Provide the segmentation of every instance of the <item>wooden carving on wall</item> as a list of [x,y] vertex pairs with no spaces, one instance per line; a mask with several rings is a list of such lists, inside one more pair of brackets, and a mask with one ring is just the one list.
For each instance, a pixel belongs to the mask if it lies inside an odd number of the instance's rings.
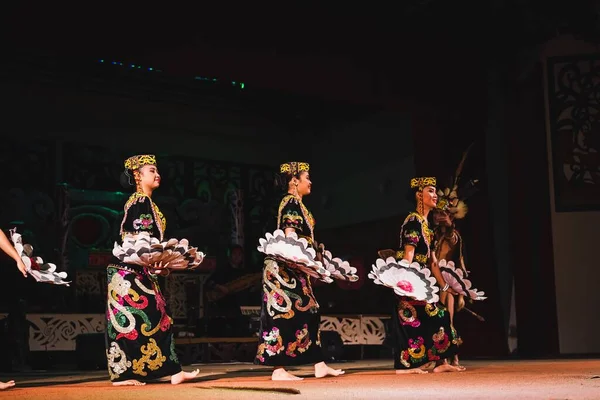
[[274,188],[274,177],[273,168],[265,167],[253,167],[248,169],[244,183],[244,206],[245,232],[245,240],[247,249],[250,250],[249,255],[249,263],[256,268],[260,268],[264,259],[264,255],[256,250],[256,244],[260,238],[264,235],[268,221],[276,219],[276,198]]
[[600,143],[600,54],[566,57],[548,58],[548,104],[550,124],[555,195],[557,212],[568,211],[600,210],[600,161],[599,157]]

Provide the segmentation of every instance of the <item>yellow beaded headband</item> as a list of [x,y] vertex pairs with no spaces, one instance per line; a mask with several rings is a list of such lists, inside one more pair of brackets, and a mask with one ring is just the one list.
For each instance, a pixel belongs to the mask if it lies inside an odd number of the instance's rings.
[[436,179],[435,177],[419,177],[417,178],[413,178],[410,183],[411,189],[413,189],[418,188],[421,192],[425,187],[430,186],[434,186],[434,188],[437,184]]
[[280,165],[280,173],[288,173],[292,175],[295,175],[303,171],[309,172],[310,167],[309,163],[303,162],[289,162]]
[[140,168],[146,165],[157,165],[155,155],[148,154],[144,155],[138,155],[130,157],[124,161],[124,165],[126,169],[131,170],[135,170]]

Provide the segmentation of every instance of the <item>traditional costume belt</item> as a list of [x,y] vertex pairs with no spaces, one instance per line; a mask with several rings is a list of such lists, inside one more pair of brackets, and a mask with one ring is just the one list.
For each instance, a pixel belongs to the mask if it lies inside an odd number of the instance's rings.
[[[423,265],[426,265],[428,260],[426,255],[415,253],[414,256],[414,261],[415,261]],[[404,258],[404,250],[397,251],[395,259],[400,260]]]

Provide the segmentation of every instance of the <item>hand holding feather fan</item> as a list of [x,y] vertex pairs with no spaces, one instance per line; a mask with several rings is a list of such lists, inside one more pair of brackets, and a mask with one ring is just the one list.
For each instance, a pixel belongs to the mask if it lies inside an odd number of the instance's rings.
[[41,257],[33,257],[33,246],[27,244],[23,244],[21,235],[16,232],[16,228],[9,230],[9,235],[11,240],[27,269],[28,274],[30,275],[38,282],[69,286],[70,282],[65,280],[67,277],[67,272],[56,272],[56,265],[52,263],[45,263]]
[[464,271],[460,268],[456,268],[453,261],[447,262],[444,258],[437,263],[444,279],[449,286],[453,290],[457,293],[473,300],[483,300],[488,297],[484,297],[484,292],[472,287],[471,281],[465,277]]
[[187,239],[178,240],[173,238],[161,243],[157,238],[151,236],[146,231],[133,236],[126,236],[121,245],[115,244],[112,253],[120,262],[138,265],[147,268],[175,270],[180,270],[193,269],[201,264],[205,256],[203,252],[199,251],[194,247],[190,247]]
[[315,278],[328,283],[332,283],[331,273],[328,269],[324,268],[321,262],[315,260],[316,255],[315,250],[310,247],[305,238],[299,238],[295,232],[291,232],[287,236],[282,230],[278,229],[271,233],[267,232],[264,238],[260,238],[257,250],[265,254],[283,262],[288,263],[295,268],[300,270]]
[[439,289],[436,285],[436,279],[432,276],[431,271],[427,268],[421,268],[419,264],[415,262],[409,264],[405,259],[398,262],[393,257],[389,257],[385,260],[378,258],[372,267],[372,271],[367,276],[376,283],[393,289],[396,295],[410,297],[420,301],[425,301],[428,303],[435,303],[439,301],[439,297],[438,293]]

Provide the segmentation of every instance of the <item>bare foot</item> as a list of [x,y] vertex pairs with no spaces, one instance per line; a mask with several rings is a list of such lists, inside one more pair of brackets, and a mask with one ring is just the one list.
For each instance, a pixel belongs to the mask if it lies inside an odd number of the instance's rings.
[[289,373],[285,369],[281,368],[276,368],[278,369],[274,369],[272,375],[271,380],[276,381],[293,381],[302,380],[305,378],[298,377]]
[[455,355],[451,364],[453,366],[457,368],[461,371],[465,371],[466,369],[466,367],[462,366],[459,361],[458,355]]
[[138,381],[139,380],[127,380],[125,381],[113,382],[112,385],[115,386],[142,386],[146,384],[146,383]]
[[426,374],[429,372],[419,368],[410,368],[412,369],[400,370],[396,370],[396,374]]
[[197,369],[191,372],[186,372],[182,371],[176,374],[171,376],[171,384],[175,385],[194,378],[198,375],[199,371],[199,369]]
[[0,382],[0,390],[7,389],[11,387],[15,386],[15,382],[16,381],[12,380],[5,383],[6,382]]
[[345,373],[346,372],[340,369],[334,369],[328,366],[327,366],[325,362],[321,362],[316,364],[315,365],[315,377],[318,378],[322,378],[329,375],[330,376],[337,376],[341,375]]
[[434,373],[451,372],[461,372],[462,370],[457,367],[451,365],[446,363],[436,366],[433,370]]

